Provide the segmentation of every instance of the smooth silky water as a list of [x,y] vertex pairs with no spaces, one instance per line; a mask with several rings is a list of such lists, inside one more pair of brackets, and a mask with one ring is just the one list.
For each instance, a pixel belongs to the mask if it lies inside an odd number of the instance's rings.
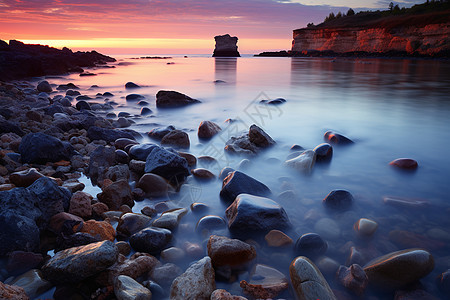
[[[118,103],[113,112],[129,112],[136,123],[129,127],[143,134],[142,142],[154,142],[144,134],[153,128],[172,125],[189,133],[191,144],[189,152],[197,156],[208,155],[217,158],[217,163],[203,166],[217,174],[226,166],[237,168],[243,157],[225,155],[223,149],[227,138],[245,133],[251,124],[259,125],[277,142],[275,146],[250,159],[250,164],[242,171],[269,186],[273,193],[272,199],[276,200],[285,208],[293,226],[285,232],[295,241],[304,233],[316,232],[314,225],[321,218],[332,218],[338,225],[338,235],[321,234],[329,244],[326,255],[344,265],[347,258],[346,243],[352,241],[363,252],[369,250],[379,255],[402,249],[429,245],[436,262],[435,270],[422,280],[427,290],[439,297],[434,280],[437,275],[450,268],[450,215],[449,193],[450,157],[448,150],[450,135],[450,61],[418,60],[322,58],[215,58],[200,56],[184,58],[180,56],[162,60],[119,57],[115,68],[102,68],[91,70],[98,76],[80,77],[76,74],[51,79],[52,83],[60,84],[72,82],[80,87],[82,94],[94,97],[98,93],[110,92],[115,95],[108,100]],[[309,150],[324,142],[323,135],[328,130],[337,131],[356,142],[349,146],[334,146],[333,158],[329,164],[316,164],[312,172],[306,175],[282,166],[293,144],[297,144]],[[208,214],[225,217],[226,204],[221,201],[219,194],[222,183],[218,180],[207,183],[195,179],[190,176],[178,195],[170,196],[169,207],[187,207],[194,202],[202,202],[210,207]],[[291,248],[285,249],[269,248],[262,237],[254,237],[259,246],[257,262],[272,266],[288,275],[289,264],[295,256]],[[209,235],[194,232],[196,223],[202,215],[190,213],[182,219],[172,245],[181,247],[185,241],[198,242],[205,246]],[[176,90],[203,102],[198,104],[176,109],[156,109],[155,96],[159,90]],[[354,195],[355,202],[351,210],[341,213],[331,213],[322,206],[322,199],[333,189],[346,189]],[[362,240],[354,233],[353,224],[362,217],[376,221],[380,225],[372,239]],[[219,124],[224,130],[210,141],[200,141],[197,136],[198,124],[204,120],[210,120]],[[428,205],[420,208],[391,206],[383,202],[384,195],[428,201]],[[391,230],[404,230],[417,234],[423,243],[409,246],[388,238]],[[403,157],[414,158],[420,166],[415,172],[404,172],[389,165],[390,161]],[[145,96],[153,113],[144,117],[138,116],[141,108],[136,102],[126,102],[125,95],[137,93]],[[287,99],[286,103],[276,106],[261,105],[259,100],[279,98]],[[151,206],[161,200],[145,200],[136,204],[132,211],[138,212],[145,206]],[[237,284],[217,283],[235,295],[241,291]],[[291,189],[298,195],[295,199],[279,199],[278,194]],[[141,89],[125,90],[124,84],[130,81],[140,85]],[[341,289],[332,276],[327,279],[333,288]],[[231,236],[226,228],[211,233]],[[437,228],[446,232],[438,236],[431,234]],[[292,299],[292,292],[288,291],[279,296]],[[184,261],[179,264],[184,270],[192,261]],[[238,278],[248,280],[248,272]],[[375,291],[366,291],[366,296],[373,295]],[[103,97],[90,102],[104,102]],[[236,120],[231,125],[226,119]]]

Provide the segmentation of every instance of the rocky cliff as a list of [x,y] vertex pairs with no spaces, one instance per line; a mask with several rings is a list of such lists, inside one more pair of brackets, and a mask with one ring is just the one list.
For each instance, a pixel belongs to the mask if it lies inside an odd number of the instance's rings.
[[449,17],[443,22],[436,22],[436,20],[442,20],[442,12],[439,19],[424,15],[405,18],[392,18],[389,20],[379,20],[366,24],[344,24],[347,26],[318,26],[305,28],[294,30],[293,34],[292,51],[293,54],[304,54],[316,51],[340,53],[356,52],[381,53],[397,52],[409,55],[446,56],[450,53],[450,13],[448,13]]

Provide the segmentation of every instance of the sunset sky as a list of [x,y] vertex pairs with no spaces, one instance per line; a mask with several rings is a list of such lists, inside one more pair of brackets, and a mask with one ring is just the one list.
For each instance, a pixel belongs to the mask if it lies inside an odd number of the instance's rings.
[[[390,1],[379,0],[222,0],[54,0],[0,0],[0,39],[5,40],[15,39],[30,43],[39,43],[59,47],[66,46],[75,50],[96,50],[108,54],[174,54],[211,53],[214,47],[213,36],[228,33],[239,38],[238,46],[241,53],[254,53],[273,50],[285,50],[290,49],[293,29],[304,27],[309,22],[319,23],[332,11],[336,13],[340,11],[345,12],[351,7],[356,10],[365,9],[386,9]],[[401,7],[408,7],[426,0],[404,0],[393,2]]]

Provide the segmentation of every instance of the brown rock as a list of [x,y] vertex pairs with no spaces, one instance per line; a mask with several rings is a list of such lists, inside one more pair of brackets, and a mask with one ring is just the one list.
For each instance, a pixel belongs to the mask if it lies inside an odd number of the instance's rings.
[[200,138],[207,139],[211,138],[215,135],[222,130],[219,125],[211,121],[202,121],[199,126],[198,129],[198,137]]
[[109,207],[110,210],[118,210],[121,205],[125,204],[130,207],[134,207],[134,203],[131,192],[131,188],[126,180],[120,180],[115,182],[114,182],[109,185],[102,187],[102,193],[98,194],[98,199]]
[[109,209],[107,205],[103,203],[99,202],[97,202],[90,207],[92,207],[92,211],[93,215],[95,215],[101,217],[105,214],[104,213],[108,211]]
[[256,252],[254,247],[244,242],[237,239],[232,239],[222,236],[211,235],[209,239],[207,246],[208,252],[208,256],[211,256],[213,267],[228,266],[239,266],[248,263],[256,257]]
[[120,242],[116,242],[116,246],[118,249],[119,253],[125,256],[127,256],[131,251],[131,247],[129,243],[124,241],[118,241]]
[[244,280],[243,279],[240,283],[240,287],[243,289],[246,294],[250,295],[255,299],[270,299],[276,297],[277,295],[288,287],[288,283],[286,281],[285,286],[281,287],[276,286],[272,287],[266,287],[266,288],[261,285],[253,284],[251,284]]
[[1,282],[0,283],[0,299],[5,299],[5,300],[9,299],[14,300],[29,300],[29,298],[26,294],[24,289],[21,287],[8,285]]
[[413,170],[418,168],[418,163],[414,159],[406,158],[401,158],[393,160],[389,164],[392,166],[397,167],[401,169]]
[[160,262],[153,256],[149,254],[137,252],[128,259],[123,259],[126,257],[119,258],[117,263],[108,269],[108,283],[112,284],[117,276],[121,275],[125,275],[130,277],[134,279],[152,272],[155,267],[160,266]]
[[87,218],[91,216],[92,214],[92,207],[91,202],[93,198],[90,194],[80,191],[78,191],[72,195],[70,202],[69,213],[76,215],[82,218]]
[[81,225],[83,226],[78,226],[78,225],[74,227],[74,232],[80,232],[87,233],[96,238],[100,240],[105,240],[114,241],[115,237],[115,231],[111,224],[110,223],[106,221],[102,221],[88,220]]
[[240,285],[243,289],[245,294],[251,295],[252,298],[257,299],[263,299],[274,298],[283,291],[287,289],[289,285],[287,279],[284,274],[277,270],[268,266],[260,264],[257,264],[252,271],[250,282],[244,280],[240,282]]
[[213,173],[206,169],[202,168],[198,168],[196,169],[192,169],[191,172],[193,176],[197,178],[206,180],[215,179],[216,176]]
[[66,188],[72,192],[73,193],[77,192],[78,191],[82,191],[85,187],[85,185],[84,184],[77,181],[65,181],[62,186]]
[[48,228],[55,233],[58,234],[60,233],[65,223],[70,224],[73,226],[78,223],[82,223],[83,219],[70,213],[62,212],[51,217]]
[[147,173],[142,176],[139,180],[137,187],[141,188],[146,194],[149,197],[156,197],[154,198],[162,197],[166,197],[168,192],[169,187],[167,181],[162,177],[158,175],[151,173]]
[[218,290],[214,290],[214,291],[211,295],[211,296],[210,300],[247,300],[247,298],[240,296],[231,295],[230,293],[225,290],[221,289],[216,289]]
[[161,141],[161,145],[165,145],[177,147],[182,148],[188,148],[190,147],[190,143],[188,134],[180,130],[173,130],[164,136]]
[[353,264],[348,268],[344,266],[340,266],[337,272],[337,278],[340,283],[346,288],[354,293],[359,296],[363,295],[369,281],[367,276],[361,266],[357,264]]
[[187,160],[188,164],[188,166],[192,167],[196,165],[197,163],[197,158],[193,155],[188,153],[182,152],[178,152],[179,155]]
[[281,231],[277,230],[272,230],[265,236],[265,240],[270,247],[281,247],[290,245],[294,242],[291,238]]
[[44,175],[39,172],[34,168],[31,168],[26,170],[13,173],[9,176],[9,178],[10,182],[16,186],[21,187],[28,187],[38,179],[42,177],[44,177]]
[[7,191],[12,189],[16,187],[14,184],[1,184],[0,187],[0,191]]

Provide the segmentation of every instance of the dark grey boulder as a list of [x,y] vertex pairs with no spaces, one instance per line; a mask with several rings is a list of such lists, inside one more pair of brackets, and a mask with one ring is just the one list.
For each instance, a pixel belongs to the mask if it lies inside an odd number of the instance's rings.
[[72,145],[66,142],[63,142],[57,138],[48,135],[43,133],[30,133],[23,137],[21,143],[19,147],[19,153],[21,154],[22,162],[27,163],[33,163],[44,164],[48,162],[56,162],[62,160],[69,160],[76,153]]
[[316,162],[327,162],[331,160],[333,153],[333,149],[331,145],[327,143],[322,143],[315,147],[313,150],[316,154]]
[[143,161],[146,161],[147,157],[152,151],[154,148],[158,147],[157,145],[149,143],[143,143],[145,144],[140,144],[132,146],[128,151],[131,158]]
[[146,98],[142,95],[136,94],[130,94],[126,96],[126,101],[137,101],[145,99]]
[[186,176],[190,175],[188,164],[186,159],[180,156],[174,151],[170,151],[161,147],[155,147],[150,153],[147,157],[145,167],[145,173],[153,173],[161,176],[169,180],[179,180],[183,181]]
[[345,210],[349,208],[350,208],[354,201],[354,199],[351,193],[345,190],[334,190],[328,194],[323,201],[324,204],[327,208],[335,210]]
[[25,134],[23,130],[16,124],[15,123],[0,119],[0,134],[7,133],[14,133],[20,136],[22,136]]
[[39,250],[40,238],[40,234],[39,229],[33,220],[25,216],[17,214],[14,210],[5,211],[0,212],[0,256],[3,256],[10,252],[18,250],[33,252]]
[[153,129],[147,133],[149,137],[158,140],[160,140],[166,135],[172,131],[175,130],[175,127],[171,125],[168,126],[164,128],[162,128],[158,127]]
[[152,227],[148,227],[138,232],[131,236],[129,240],[130,244],[135,251],[149,253],[154,255],[158,254],[168,245],[172,238],[172,234],[170,230],[161,228]]
[[245,194],[240,194],[232,204],[227,209],[225,213],[228,220],[228,226],[231,232],[236,235],[245,237],[255,233],[259,233],[264,234],[274,229],[285,229],[291,226],[289,219],[283,207],[276,202],[268,198]]
[[298,256],[301,255],[313,259],[325,253],[328,247],[327,242],[322,239],[321,236],[315,233],[307,233],[300,236],[296,243],[294,247],[294,254]]
[[91,106],[87,101],[81,100],[82,101],[78,101],[75,106],[77,110],[81,111],[82,110],[92,110]]
[[184,94],[174,91],[167,91],[161,90],[157,93],[156,98],[156,106],[159,108],[167,108],[180,107],[185,106],[190,104],[201,103],[201,101],[194,99]]
[[233,202],[238,195],[243,193],[262,197],[270,195],[271,193],[270,189],[266,185],[251,177],[239,171],[235,171],[230,173],[223,181],[222,189],[221,190],[220,195],[223,200],[228,203]]
[[120,138],[126,138],[130,139],[135,140],[135,137],[129,132],[121,130],[100,128],[96,126],[92,126],[88,128],[87,136],[92,140],[103,140],[109,143],[114,141]]

